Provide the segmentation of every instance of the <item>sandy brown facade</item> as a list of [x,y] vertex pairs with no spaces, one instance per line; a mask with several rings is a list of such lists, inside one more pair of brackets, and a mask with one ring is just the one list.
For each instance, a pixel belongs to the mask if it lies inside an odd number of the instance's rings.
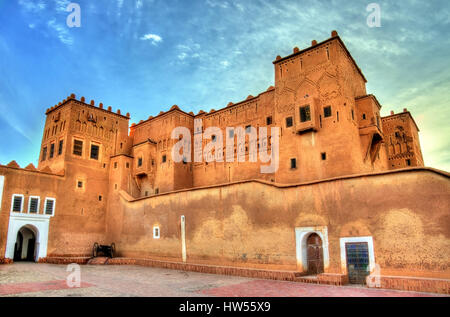
[[[129,126],[129,115],[80,99],[72,95],[47,111],[38,167],[30,166],[22,170],[15,162],[0,167],[0,262],[25,259],[28,252],[33,260],[58,257],[91,256],[93,242],[105,244],[116,243],[119,256],[176,261],[180,262],[295,271],[300,275],[321,274],[353,280],[351,257],[362,251],[367,270],[387,276],[398,276],[449,279],[450,239],[449,217],[450,185],[448,173],[424,168],[418,133],[419,129],[408,111],[386,117],[380,117],[381,106],[375,96],[366,92],[366,79],[336,32],[332,32],[332,38],[302,50],[294,48],[293,54],[283,58],[278,56],[274,62],[275,83],[264,92],[216,111],[188,113],[175,106],[168,111]],[[252,149],[267,144],[273,149],[271,134],[257,143],[248,136],[241,142],[233,135],[235,143],[228,149],[225,142],[214,149],[223,162],[195,161],[195,150],[208,147],[220,133],[206,134],[213,127],[225,136],[230,136],[229,127],[246,130],[279,127],[279,168],[273,173],[261,174],[261,161],[251,162]],[[190,157],[181,163],[174,162],[171,151],[179,139],[171,137],[176,127],[188,128],[192,140]],[[234,163],[225,159],[233,155]]]

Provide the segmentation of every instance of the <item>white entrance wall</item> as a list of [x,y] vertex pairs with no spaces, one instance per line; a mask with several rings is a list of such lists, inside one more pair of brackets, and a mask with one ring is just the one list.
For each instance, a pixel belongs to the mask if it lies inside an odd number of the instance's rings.
[[327,226],[318,226],[316,227],[301,227],[295,228],[296,244],[296,251],[297,267],[298,271],[305,272],[308,270],[307,259],[307,239],[310,234],[314,233],[318,234],[322,241],[323,253],[324,269],[325,273],[329,267],[329,254],[328,237]]
[[4,181],[5,177],[2,175],[0,175],[0,210],[1,212],[2,200],[4,185]]
[[18,213],[11,213],[9,222],[7,240],[5,258],[12,259],[14,258],[14,254],[15,244],[17,239],[17,235],[20,229],[24,226],[34,232],[36,240],[35,261],[37,261],[41,258],[45,258],[47,255],[47,249],[49,225],[49,221],[51,216],[38,214],[36,215],[32,214]]
[[376,264],[375,260],[374,251],[373,240],[371,236],[366,236],[368,237],[352,237],[340,238],[340,245],[341,265],[341,269],[343,274],[348,274],[346,256],[346,251],[345,244],[348,243],[359,243],[364,242],[368,244],[369,260],[369,270],[371,273],[374,269]]

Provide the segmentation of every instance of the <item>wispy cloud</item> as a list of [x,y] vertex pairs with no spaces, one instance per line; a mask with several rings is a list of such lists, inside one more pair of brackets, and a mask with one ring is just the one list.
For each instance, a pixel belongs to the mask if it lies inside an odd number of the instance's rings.
[[151,41],[152,44],[156,46],[159,43],[163,41],[162,37],[156,34],[154,34],[148,33],[150,34],[146,34],[141,37],[140,40],[147,41]]
[[55,10],[58,12],[66,12],[66,10],[68,6],[71,2],[72,1],[66,0],[54,0]]
[[18,2],[19,4],[24,10],[34,12],[38,12],[43,10],[46,8],[46,4],[44,1],[24,0],[19,0]]
[[53,31],[61,42],[66,45],[71,45],[74,43],[74,39],[71,37],[69,32],[67,26],[56,22],[56,19],[50,19],[47,24],[49,28]]

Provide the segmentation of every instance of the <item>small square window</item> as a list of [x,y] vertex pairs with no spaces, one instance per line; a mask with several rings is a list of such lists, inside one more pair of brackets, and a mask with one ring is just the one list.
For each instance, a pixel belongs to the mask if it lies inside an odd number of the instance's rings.
[[322,160],[326,160],[326,153],[324,152],[322,153],[321,154],[321,158]]
[[153,229],[153,238],[155,239],[159,239],[160,237],[160,230],[159,226],[154,226]]
[[266,118],[266,123],[267,125],[271,125],[272,123],[272,116],[270,116]]
[[295,169],[297,168],[296,159],[297,158],[293,158],[290,160],[291,164],[291,169]]
[[77,181],[77,188],[78,188],[82,189],[83,187],[83,182],[81,181]]
[[286,120],[286,127],[288,128],[293,126],[293,118],[291,117],[287,117]]
[[332,115],[332,110],[331,106],[328,106],[324,108],[324,116],[325,118],[333,116]]
[[167,159],[167,157],[168,156],[164,155],[162,157],[162,163],[165,163]]

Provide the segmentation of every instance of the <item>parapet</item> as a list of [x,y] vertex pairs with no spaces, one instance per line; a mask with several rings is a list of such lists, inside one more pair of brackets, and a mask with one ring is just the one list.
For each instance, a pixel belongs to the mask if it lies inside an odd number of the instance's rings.
[[54,106],[46,109],[46,115],[47,115],[51,112],[63,106],[69,102],[74,101],[82,103],[85,105],[113,114],[118,115],[123,118],[128,119],[130,119],[130,113],[127,113],[125,116],[121,114],[121,112],[119,108],[114,114],[112,107],[108,106],[107,110],[104,109],[104,104],[100,102],[98,107],[95,106],[95,100],[91,100],[89,104],[86,103],[86,99],[83,95],[79,100],[76,99],[76,95],[73,93],[61,102]]

